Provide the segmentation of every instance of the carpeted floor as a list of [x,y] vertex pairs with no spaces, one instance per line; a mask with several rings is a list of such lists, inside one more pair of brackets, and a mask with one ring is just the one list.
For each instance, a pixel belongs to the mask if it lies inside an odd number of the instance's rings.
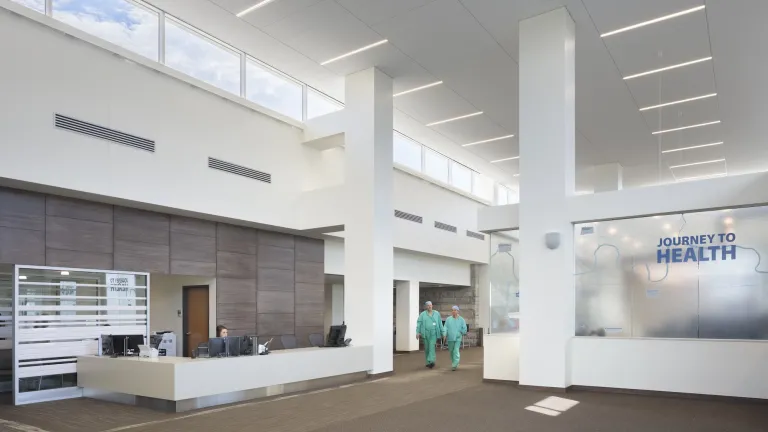
[[208,431],[333,432],[453,430],[523,432],[606,431],[611,432],[690,431],[731,431],[735,432],[768,431],[768,405],[759,403],[716,401],[580,392],[552,395],[579,401],[578,405],[554,418],[524,409],[551,395],[541,392],[520,390],[512,385],[482,384],[482,349],[472,349],[464,351],[460,370],[451,373],[446,352],[439,353],[437,370],[425,370],[422,353],[395,356],[396,376],[343,387],[265,401],[256,401],[195,412],[169,415],[144,409],[84,399],[69,400],[19,407],[0,406],[0,431],[49,432],[118,432],[187,432]]

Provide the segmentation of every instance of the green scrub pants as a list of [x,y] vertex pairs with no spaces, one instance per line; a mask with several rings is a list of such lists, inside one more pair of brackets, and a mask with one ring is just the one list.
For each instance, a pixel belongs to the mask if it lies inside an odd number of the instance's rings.
[[460,355],[461,339],[460,339],[456,341],[448,341],[448,347],[452,363],[452,368],[458,368],[460,360]]
[[421,336],[424,342],[424,347],[426,363],[427,365],[435,363],[436,359],[435,348],[437,340],[437,336],[435,332],[429,332]]

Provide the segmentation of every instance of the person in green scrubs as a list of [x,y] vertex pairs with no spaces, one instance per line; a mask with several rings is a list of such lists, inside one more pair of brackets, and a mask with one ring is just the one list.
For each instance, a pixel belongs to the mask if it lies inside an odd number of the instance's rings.
[[417,340],[422,339],[424,343],[426,363],[426,367],[431,369],[434,368],[436,359],[435,352],[435,347],[439,336],[443,334],[443,329],[442,320],[439,312],[434,310],[431,301],[425,303],[426,308],[418,317],[416,329],[416,336]]
[[452,364],[452,371],[456,371],[459,365],[460,359],[460,349],[463,336],[467,334],[467,326],[464,318],[459,315],[459,307],[455,304],[452,308],[452,315],[446,319],[442,334],[445,339],[447,336],[447,342]]

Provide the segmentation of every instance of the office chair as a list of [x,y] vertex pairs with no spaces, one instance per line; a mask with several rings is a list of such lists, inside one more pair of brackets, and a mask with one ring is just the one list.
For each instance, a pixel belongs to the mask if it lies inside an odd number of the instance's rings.
[[324,336],[321,334],[314,333],[309,335],[309,341],[311,346],[316,347],[320,347],[324,346]]
[[293,335],[282,335],[281,338],[281,342],[283,346],[284,349],[293,349],[297,348],[297,341],[295,336]]

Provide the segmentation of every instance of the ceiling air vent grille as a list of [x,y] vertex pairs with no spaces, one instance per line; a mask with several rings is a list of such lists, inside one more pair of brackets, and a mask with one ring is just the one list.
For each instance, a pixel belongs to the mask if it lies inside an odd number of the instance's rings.
[[421,224],[422,222],[423,224],[423,217],[419,216],[398,210],[395,210],[395,217],[417,223]]
[[139,149],[151,152],[155,152],[155,141],[128,134],[101,126],[79,120],[60,114],[55,114],[55,127],[109,141]]
[[466,233],[467,236],[470,237],[480,240],[485,240],[485,236],[483,234],[467,230]]
[[435,222],[435,228],[436,228],[454,233],[457,233],[457,227],[440,222],[436,221]]
[[265,173],[242,166],[220,160],[215,158],[209,157],[208,160],[208,164],[209,168],[215,169],[246,177],[271,184],[271,174]]

